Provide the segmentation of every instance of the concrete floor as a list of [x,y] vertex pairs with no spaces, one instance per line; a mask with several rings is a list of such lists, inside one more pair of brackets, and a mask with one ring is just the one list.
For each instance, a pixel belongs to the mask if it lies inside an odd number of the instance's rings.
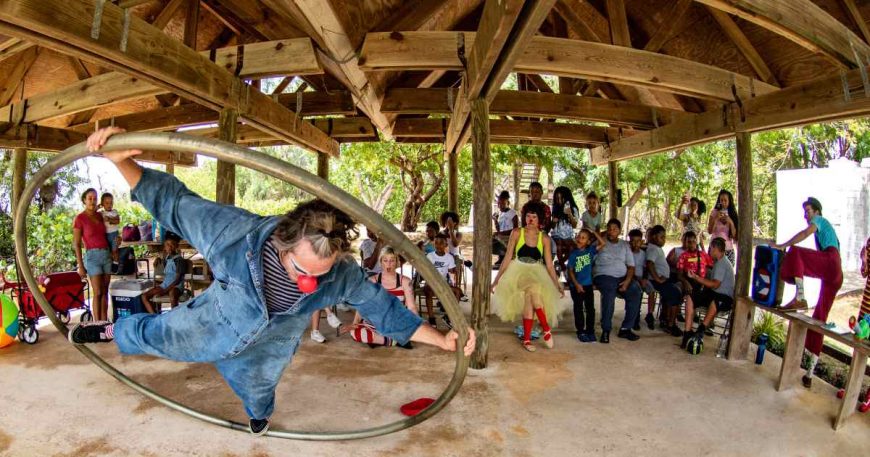
[[[748,362],[728,362],[714,357],[716,338],[708,338],[704,354],[693,357],[678,349],[678,340],[658,331],[641,331],[642,340],[632,343],[614,337],[611,345],[577,343],[567,317],[555,337],[556,349],[523,352],[510,326],[493,322],[489,369],[470,372],[459,395],[440,415],[409,430],[384,437],[355,442],[313,443],[254,437],[202,423],[158,405],[118,383],[82,357],[54,329],[45,328],[37,345],[19,344],[0,350],[0,456],[267,456],[290,455],[321,456],[345,455],[364,456],[533,456],[602,455],[615,456],[867,456],[870,445],[870,414],[858,414],[838,433],[830,425],[839,404],[832,387],[817,381],[813,389],[777,393],[773,387],[780,361],[770,353],[761,367]],[[453,356],[423,346],[410,351],[394,348],[369,349],[326,331],[329,341],[321,346],[306,340],[280,386],[273,424],[278,429],[337,430],[366,427],[400,419],[399,406],[418,397],[438,395],[452,374]],[[197,409],[238,421],[246,421],[240,404],[211,366],[170,362],[147,357],[121,357],[112,345],[96,348],[121,370],[160,392]]]

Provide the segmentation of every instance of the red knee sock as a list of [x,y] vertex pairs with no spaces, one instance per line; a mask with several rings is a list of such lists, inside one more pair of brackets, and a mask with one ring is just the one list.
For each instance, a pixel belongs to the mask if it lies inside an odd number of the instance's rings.
[[543,330],[545,334],[544,337],[545,340],[549,340],[550,335],[545,335],[551,331],[550,325],[549,327],[545,313],[542,307],[537,309],[535,309],[535,313],[537,316]]
[[526,343],[530,343],[531,339],[531,332],[533,323],[533,319],[529,319],[523,318],[523,330],[524,328],[523,340],[524,344]]

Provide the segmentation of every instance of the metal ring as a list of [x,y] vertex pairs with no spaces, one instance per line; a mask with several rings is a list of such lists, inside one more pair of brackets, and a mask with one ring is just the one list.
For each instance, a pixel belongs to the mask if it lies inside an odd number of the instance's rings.
[[[393,433],[423,422],[443,409],[459,390],[467,372],[468,360],[462,350],[468,337],[468,325],[449,286],[417,247],[402,233],[380,215],[343,190],[300,168],[266,154],[217,140],[176,133],[128,133],[112,136],[100,151],[107,152],[130,149],[160,150],[198,153],[255,170],[294,185],[324,200],[371,228],[391,246],[411,261],[426,280],[443,304],[459,335],[456,353],[456,362],[453,377],[443,392],[433,404],[418,415],[376,427],[358,430],[329,432],[317,432],[282,430],[270,430],[266,435],[279,438],[318,441],[362,439]],[[57,329],[66,336],[68,330],[58,318],[38,286],[27,257],[26,228],[26,216],[37,189],[60,169],[79,159],[98,154],[90,153],[83,142],[65,150],[50,160],[29,180],[15,209],[15,224],[14,228],[16,256],[26,283],[39,305]],[[240,431],[249,431],[248,425],[225,420],[193,409],[165,397],[131,379],[82,344],[74,346],[92,362],[124,384],[149,398],[173,409],[209,423]]]

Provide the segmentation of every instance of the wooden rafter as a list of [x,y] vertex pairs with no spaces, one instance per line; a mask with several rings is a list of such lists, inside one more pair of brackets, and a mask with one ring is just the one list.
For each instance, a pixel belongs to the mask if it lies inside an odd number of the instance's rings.
[[842,0],[847,12],[852,20],[861,32],[865,42],[870,43],[870,30],[854,0]]
[[[326,134],[340,142],[345,142],[376,139],[377,137],[374,126],[370,120],[364,117],[340,118],[319,119],[308,121]],[[265,143],[280,144],[275,138],[261,131],[247,125],[238,125],[237,136],[237,142],[247,144],[261,144]],[[217,127],[190,130],[185,132],[191,134],[217,138],[219,132]]]
[[[552,119],[566,119],[605,123],[649,129],[659,125],[665,125],[691,115],[680,111],[641,105],[623,101],[573,95],[503,90],[498,92],[489,106],[490,115],[533,117]],[[451,113],[451,100],[456,97],[454,89],[411,89],[395,88],[388,91],[383,100],[382,109],[385,113],[398,114],[418,114],[422,115]],[[453,97],[448,93],[454,91]]]
[[5,105],[11,102],[20,92],[18,89],[21,85],[25,77],[36,60],[38,56],[38,48],[34,47],[30,47],[26,50],[18,54],[13,58],[16,60],[10,71],[1,78],[0,83],[0,105]]
[[709,12],[720,26],[723,31],[747,60],[761,80],[779,87],[779,83],[763,58],[752,44],[733,19],[726,13],[715,8],[707,7]]
[[674,34],[682,22],[684,16],[691,6],[694,0],[675,0],[670,12],[665,16],[663,21],[644,47],[644,50],[652,52],[659,52],[667,41],[673,38]]
[[539,92],[553,93],[554,91],[549,85],[540,75],[536,74],[529,74],[525,76],[527,76],[529,81],[532,83]]
[[[92,17],[92,4],[83,0],[20,0],[13,2],[0,2],[0,30],[7,35],[35,41],[56,49],[130,74],[175,93],[185,98],[215,109],[228,108],[238,109],[240,115],[249,123],[281,139],[329,154],[338,155],[338,144],[320,131],[309,124],[298,122],[295,114],[266,95],[249,89],[240,79],[191,49],[138,18],[129,19],[126,28],[123,10],[112,3],[104,4],[99,38],[91,39]],[[126,48],[123,52],[119,47],[124,29]]]
[[596,148],[591,152],[592,163],[601,164],[610,161],[630,159],[659,152],[674,150],[730,137],[739,132],[755,132],[868,115],[870,111],[870,98],[865,93],[860,69],[853,69],[845,75],[849,95],[844,95],[844,84],[840,75],[830,76],[800,85],[790,87],[745,101],[741,105],[732,102],[722,109],[698,114],[662,127],[612,142],[609,147]]
[[[90,78],[93,76],[81,60],[72,56],[67,56],[68,61],[76,76],[79,81],[85,80]],[[81,111],[72,116],[67,125],[74,125],[88,122],[98,110],[94,108],[85,111]]]
[[[606,0],[606,6],[610,32],[610,44],[629,48],[633,48],[627,14],[625,7],[624,0]],[[648,88],[642,87],[631,87],[621,90],[626,99],[632,101],[636,101],[644,104],[656,106],[660,104],[656,97]],[[676,104],[676,100],[671,100],[672,104]],[[669,96],[673,99],[673,95]]]
[[[51,92],[34,95],[26,101],[27,108],[22,122],[37,122],[55,117],[87,111],[95,107],[132,100],[137,98],[160,95],[169,92],[165,88],[148,83],[140,78],[132,77],[120,72],[110,72],[80,81]],[[320,71],[309,39],[294,39],[245,45],[242,51],[245,55],[239,75],[245,77],[259,76],[290,71],[302,74]],[[239,47],[228,47],[215,51],[215,63],[229,71],[235,72],[238,60]],[[12,109],[7,100],[0,109],[0,115],[9,115]],[[208,56],[210,52],[204,51],[199,55]],[[79,124],[85,120],[79,119],[72,124]]]
[[0,62],[8,59],[34,46],[34,44],[17,38],[10,38],[0,44]]
[[151,23],[154,27],[163,30],[187,0],[169,0],[165,7],[159,12]]
[[791,40],[803,47],[824,56],[837,66],[853,68],[862,64],[856,56],[856,52],[865,63],[870,55],[870,46],[840,22],[810,0],[695,0],[699,2],[737,16],[749,21]]
[[380,99],[376,90],[370,83],[365,73],[360,69],[355,47],[349,40],[348,35],[335,10],[332,2],[325,2],[318,0],[293,0],[292,5],[304,18],[307,22],[309,35],[320,45],[327,54],[328,63],[337,67],[337,72],[344,76],[345,82],[357,99],[359,108],[365,113],[385,136],[389,139],[391,127],[389,121],[380,111]]
[[[746,99],[777,90],[775,86],[727,70],[672,56],[592,42],[538,36],[533,38],[514,67],[514,71],[590,79],[644,87],[692,96],[729,101],[734,101],[733,86],[739,98]],[[431,69],[460,70],[462,65],[455,52],[456,32],[411,32],[398,35],[375,33],[367,35],[362,51],[366,69],[374,71],[402,69]],[[466,46],[474,41],[474,33],[464,32]]]
[[[490,136],[494,142],[506,144],[519,144],[523,141],[536,141],[557,142],[563,145],[569,145],[585,147],[589,145],[606,144],[608,136],[608,128],[576,124],[532,121],[490,120]],[[394,127],[395,138],[400,141],[404,138],[412,138],[416,141],[429,142],[440,142],[446,138],[448,119],[398,119]]]
[[197,37],[200,13],[200,0],[188,0],[186,7],[185,25],[184,30],[183,41],[185,45],[195,50],[197,49]]

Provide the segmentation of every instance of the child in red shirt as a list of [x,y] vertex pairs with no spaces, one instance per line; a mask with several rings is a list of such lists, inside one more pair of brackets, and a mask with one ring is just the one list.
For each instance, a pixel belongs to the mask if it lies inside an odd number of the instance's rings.
[[[699,277],[706,278],[707,272],[713,265],[713,261],[709,254],[700,249],[698,245],[697,235],[691,231],[686,231],[683,236],[683,244],[685,249],[680,255],[677,262],[678,277],[682,286],[682,291],[684,296],[690,296],[694,290],[702,286],[696,281],[688,277],[687,273],[690,271]],[[693,321],[693,316],[686,316],[684,338],[691,333]]]

